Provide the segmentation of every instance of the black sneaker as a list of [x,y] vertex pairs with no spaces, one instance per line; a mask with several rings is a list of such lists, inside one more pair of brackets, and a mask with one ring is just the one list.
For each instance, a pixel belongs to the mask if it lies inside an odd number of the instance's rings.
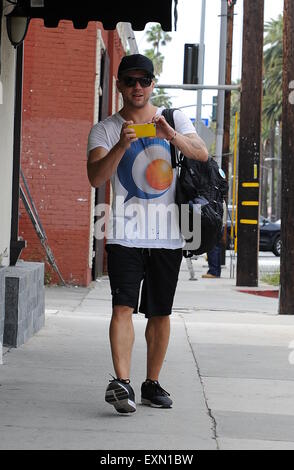
[[170,394],[161,387],[158,381],[152,381],[148,379],[141,385],[141,403],[144,405],[148,405],[152,407],[161,408],[171,408],[173,401],[169,398]]
[[105,401],[110,404],[114,406],[118,413],[131,413],[136,411],[135,395],[134,391],[129,382],[118,379],[114,379],[110,381],[110,382],[106,390],[105,397]]

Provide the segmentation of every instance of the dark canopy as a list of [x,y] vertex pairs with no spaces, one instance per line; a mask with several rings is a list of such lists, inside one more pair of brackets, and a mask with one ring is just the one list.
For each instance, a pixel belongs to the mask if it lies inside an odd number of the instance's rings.
[[172,31],[172,0],[124,0],[120,1],[104,0],[84,0],[80,1],[62,0],[18,0],[15,9],[12,11],[11,16],[34,18],[38,18],[43,19],[45,27],[57,27],[60,20],[69,20],[73,22],[74,27],[79,29],[86,28],[89,21],[101,21],[105,30],[111,30],[115,29],[118,22],[130,22],[132,26],[133,30],[143,30],[147,22],[157,22],[161,24],[164,31]]

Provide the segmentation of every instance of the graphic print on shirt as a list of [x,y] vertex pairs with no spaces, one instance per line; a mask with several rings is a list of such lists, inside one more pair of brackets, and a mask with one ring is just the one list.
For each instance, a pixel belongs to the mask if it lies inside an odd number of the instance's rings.
[[165,140],[156,138],[155,139],[143,138],[133,143],[124,155],[119,164],[117,170],[117,174],[120,182],[127,192],[124,203],[134,197],[141,199],[150,199],[159,198],[168,191],[172,184],[173,180],[173,170],[170,163],[170,149],[169,145]]

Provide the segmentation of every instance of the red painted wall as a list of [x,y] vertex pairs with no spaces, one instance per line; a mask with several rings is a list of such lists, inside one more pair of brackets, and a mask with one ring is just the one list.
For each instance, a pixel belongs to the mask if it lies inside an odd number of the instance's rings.
[[[94,106],[94,88],[96,73],[96,40],[98,23],[90,22],[86,30],[75,30],[71,22],[60,22],[59,27],[53,29],[45,28],[41,20],[32,20],[24,45],[23,126],[21,164],[42,223],[48,237],[48,241],[62,275],[68,283],[87,286],[91,280],[91,269],[89,265],[89,253],[91,214],[91,190],[86,171],[86,152],[88,133],[93,124]],[[21,202],[19,235],[27,241],[27,248],[23,250],[22,258],[26,260],[45,261],[45,253]],[[116,32],[103,32],[103,38],[106,46],[110,47],[109,53],[113,67],[110,76],[110,91],[112,88],[112,73],[116,73],[118,64],[124,52]],[[58,278],[46,261],[46,278],[53,283],[58,282]]]

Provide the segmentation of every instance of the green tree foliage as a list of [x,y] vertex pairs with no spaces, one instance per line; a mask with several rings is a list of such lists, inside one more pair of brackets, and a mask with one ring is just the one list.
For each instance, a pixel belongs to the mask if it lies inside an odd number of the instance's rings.
[[[172,40],[171,36],[167,33],[162,30],[161,25],[157,24],[153,26],[146,32],[147,42],[151,44],[152,48],[145,50],[144,54],[153,62],[154,66],[155,81],[157,82],[162,72],[164,59],[164,56],[161,52],[161,48],[165,46],[169,42]],[[151,99],[152,103],[156,106],[161,107],[159,106],[170,107],[171,105],[171,100],[168,94],[162,89],[155,89]]]
[[[280,195],[280,187],[278,183],[281,178],[281,166],[276,164],[274,160],[266,164],[266,158],[272,158],[277,159],[278,145],[280,145],[280,141],[277,137],[277,131],[280,127],[282,118],[282,105],[283,93],[282,89],[283,69],[283,16],[279,15],[278,19],[272,20],[265,24],[264,49],[263,100],[263,113],[262,126],[263,148],[264,148],[263,155],[264,159],[261,172],[265,172],[264,183],[261,190],[264,195],[264,202],[262,206],[267,217],[267,209],[270,204],[272,215],[280,217],[280,198],[276,196],[278,191]],[[268,187],[266,180],[268,170],[274,172],[274,183],[271,189],[272,198],[269,198]]]
[[172,106],[172,103],[169,95],[162,89],[155,89],[152,96],[151,100],[153,105],[159,107],[163,106],[166,108],[168,108]]
[[263,137],[267,139],[271,128],[275,127],[276,123],[281,121],[282,113],[282,78],[283,56],[283,18],[280,14],[278,18],[265,24],[264,53],[264,89],[263,112]]
[[172,40],[171,36],[167,33],[163,31],[160,24],[153,25],[146,33],[147,38],[147,42],[151,43],[153,47],[155,54],[159,54],[160,52],[160,47],[164,46],[169,42]]
[[164,56],[160,52],[156,54],[154,49],[148,49],[143,53],[153,62],[154,68],[154,73],[157,81],[162,72],[163,64],[164,60]]

